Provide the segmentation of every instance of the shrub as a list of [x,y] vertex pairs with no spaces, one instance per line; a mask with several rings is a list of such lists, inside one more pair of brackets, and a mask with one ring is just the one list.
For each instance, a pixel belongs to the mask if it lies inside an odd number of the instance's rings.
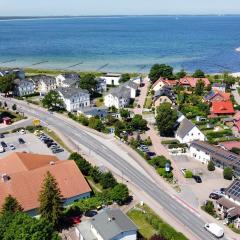
[[240,153],[240,148],[235,147],[231,149],[231,153],[232,152],[239,155]]
[[232,168],[228,167],[226,167],[225,169],[224,167],[223,175],[224,179],[228,180],[232,180],[233,174],[233,172]]
[[185,174],[185,178],[192,178],[193,176],[193,175],[192,171],[188,170],[186,170]]
[[165,168],[166,163],[171,163],[170,160],[167,159],[163,156],[155,156],[157,157],[153,157],[149,162],[149,164],[150,164],[156,168]]
[[177,144],[181,143],[177,140],[165,140],[161,142],[161,143],[165,145],[172,144]]
[[205,205],[203,207],[204,211],[205,211],[211,215],[213,215],[211,216],[215,215],[215,211],[213,202],[211,201],[207,201]]
[[208,163],[208,167],[207,165],[208,171],[214,171],[215,170],[215,166],[212,160],[211,159]]

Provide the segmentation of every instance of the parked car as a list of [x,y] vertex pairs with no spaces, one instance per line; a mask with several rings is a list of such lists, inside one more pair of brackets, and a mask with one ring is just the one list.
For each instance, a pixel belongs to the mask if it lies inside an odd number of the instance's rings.
[[0,146],[0,153],[6,152],[5,151],[4,147]]
[[1,145],[2,147],[6,148],[7,146],[7,144],[3,141],[2,140]]
[[216,237],[219,238],[223,237],[224,233],[224,232],[223,228],[218,225],[215,223],[206,223],[204,227],[205,229]]
[[0,138],[4,138],[5,137],[4,134],[0,134]]
[[221,198],[221,197],[223,197],[218,194],[214,193],[210,193],[209,197],[210,199],[217,200]]
[[193,174],[193,179],[198,183],[202,183],[202,180],[200,176],[194,175]]
[[11,150],[15,150],[17,148],[12,144],[10,144],[9,147]]
[[49,148],[53,146],[57,146],[58,145],[54,142],[48,142],[47,145],[48,149]]
[[25,134],[26,133],[24,129],[22,129],[18,132],[21,134]]
[[46,144],[52,142],[53,142],[53,140],[49,138],[45,139],[42,141]]
[[25,144],[25,141],[21,138],[18,139],[19,144]]
[[55,149],[54,150],[53,148],[52,153],[56,154],[54,153],[59,153],[65,151],[63,149],[59,148]]

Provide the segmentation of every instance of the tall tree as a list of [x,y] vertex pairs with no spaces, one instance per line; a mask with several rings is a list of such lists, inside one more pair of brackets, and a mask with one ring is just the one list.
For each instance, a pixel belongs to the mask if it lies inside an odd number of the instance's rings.
[[80,88],[88,90],[90,94],[93,94],[96,90],[97,85],[97,81],[95,75],[91,73],[90,73],[88,74],[87,74],[81,77],[81,78],[79,82],[79,86]]
[[149,77],[152,83],[153,83],[159,79],[161,77],[168,78],[172,78],[173,76],[173,68],[171,66],[164,64],[154,64],[151,69],[149,75]]
[[0,92],[5,93],[6,96],[10,91],[13,91],[14,87],[14,80],[16,77],[16,75],[14,74],[9,74],[7,75],[6,75],[2,77],[0,77]]
[[236,81],[236,80],[237,79],[232,76],[227,73],[229,72],[224,72],[223,77],[223,81],[226,85],[229,90],[233,84],[234,85]]
[[54,228],[59,226],[59,222],[62,216],[63,210],[63,202],[61,192],[57,182],[55,178],[53,177],[49,171],[48,171],[45,177],[39,197],[40,206],[39,209],[39,214],[40,212],[42,218],[47,220],[48,221],[53,224]]
[[183,68],[182,70],[176,73],[175,76],[178,80],[179,79],[185,77],[187,74],[184,70]]
[[129,73],[126,73],[122,74],[122,75],[120,79],[120,82],[124,82],[122,83],[129,81],[131,77]]
[[198,78],[204,78],[205,77],[205,73],[201,70],[199,69],[195,71],[193,75],[193,77]]
[[198,80],[200,81],[197,81],[195,89],[195,94],[201,96],[204,92],[205,84],[202,80]]
[[48,109],[55,110],[63,109],[64,108],[64,104],[63,101],[60,96],[58,92],[52,90],[48,92],[45,96],[42,101],[44,107],[47,107]]
[[169,103],[162,103],[157,109],[157,114],[156,118],[157,126],[159,131],[162,136],[172,136],[174,131],[174,126],[176,122],[177,118],[177,110],[171,108],[171,104]]
[[18,202],[16,198],[15,198],[10,195],[9,194],[6,198],[1,210],[2,215],[3,214],[10,213],[14,213],[18,211],[22,211],[23,210],[21,206]]

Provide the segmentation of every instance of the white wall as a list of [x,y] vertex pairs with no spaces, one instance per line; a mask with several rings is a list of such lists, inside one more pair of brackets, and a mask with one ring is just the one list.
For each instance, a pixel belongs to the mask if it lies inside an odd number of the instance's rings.
[[107,85],[112,85],[112,84],[116,86],[120,85],[119,84],[119,81],[121,77],[119,76],[120,77],[116,76],[117,77],[113,76],[104,76],[100,78],[105,80]]
[[210,155],[206,153],[203,151],[199,150],[196,148],[191,146],[189,152],[190,152],[190,156],[203,163],[205,164],[209,163],[207,162],[210,161]]

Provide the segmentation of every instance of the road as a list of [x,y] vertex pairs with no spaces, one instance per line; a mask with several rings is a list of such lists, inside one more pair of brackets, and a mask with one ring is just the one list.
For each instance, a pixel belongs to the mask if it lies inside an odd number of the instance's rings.
[[[22,110],[28,115],[39,119],[53,126],[65,135],[69,137],[74,141],[82,145],[83,145],[102,158],[107,160],[113,166],[123,172],[126,177],[140,189],[157,202],[169,213],[191,231],[196,237],[196,239],[203,240],[207,240],[216,239],[211,234],[205,231],[203,227],[205,223],[200,217],[185,207],[161,188],[161,187],[149,178],[125,159],[109,148],[105,141],[100,141],[99,137],[94,137],[94,135],[77,128],[75,123],[57,114],[51,114],[40,108],[37,109],[33,106],[24,102],[11,99],[6,101],[10,104],[14,102],[19,106],[21,106]],[[224,237],[223,239],[228,239]]]

